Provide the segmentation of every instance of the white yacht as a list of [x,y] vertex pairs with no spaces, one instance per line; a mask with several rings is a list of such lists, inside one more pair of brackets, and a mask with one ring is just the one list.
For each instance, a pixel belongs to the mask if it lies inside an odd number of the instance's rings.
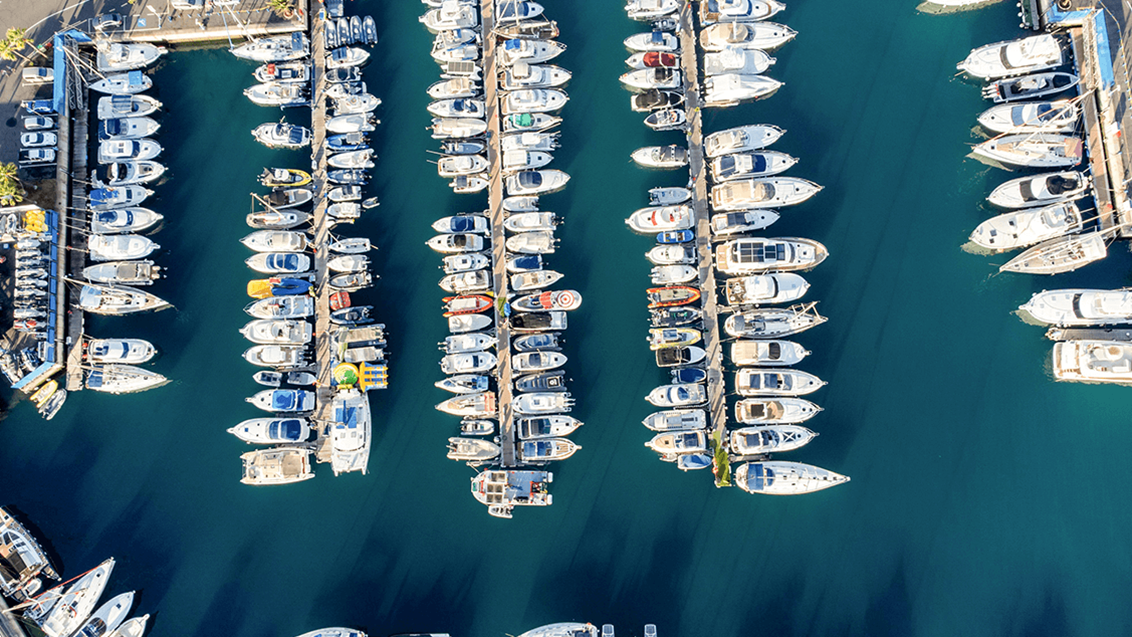
[[166,169],[164,165],[152,160],[127,160],[112,162],[107,170],[108,186],[114,187],[147,183],[157,180],[163,175]]
[[584,424],[574,417],[562,415],[553,415],[548,416],[521,418],[516,421],[516,429],[518,436],[521,440],[532,440],[556,438],[568,435]]
[[308,246],[309,242],[306,234],[298,231],[272,230],[257,230],[244,237],[240,240],[246,247],[256,252],[293,253],[303,252]]
[[487,270],[475,270],[448,274],[439,281],[439,287],[445,291],[454,294],[463,294],[488,290],[491,286],[491,276]]
[[[476,500],[488,506],[489,514],[496,517],[511,518],[514,506],[550,506],[554,500],[549,492],[549,485],[553,479],[553,473],[542,471],[510,470],[489,470],[480,473],[471,479],[471,491]],[[524,634],[519,637],[535,637]],[[553,637],[549,635],[536,637]]]
[[104,286],[106,285],[87,284],[82,287],[80,294],[79,307],[85,311],[98,314],[109,315],[120,315],[159,310],[171,307],[169,303],[149,293],[122,285]]
[[720,213],[712,215],[710,222],[712,236],[716,238],[724,238],[730,235],[740,234],[765,229],[780,219],[780,215],[777,211],[766,209],[756,209],[743,211]]
[[479,24],[479,8],[475,5],[462,3],[456,0],[447,0],[438,7],[427,12],[418,19],[433,33],[458,29],[469,29],[476,28]]
[[239,58],[262,62],[278,62],[296,60],[308,56],[310,51],[309,42],[304,33],[296,32],[291,34],[275,36],[258,39],[253,39],[231,50],[232,54]]
[[1089,179],[1081,172],[1059,172],[1026,176],[1008,181],[995,188],[987,198],[990,203],[1003,208],[1015,209],[1049,205],[1055,203],[1074,200],[1083,197],[1091,185]]
[[547,438],[534,440],[524,440],[519,443],[519,459],[522,463],[537,465],[568,458],[582,447],[565,438]]
[[714,186],[711,190],[711,198],[712,206],[715,211],[729,211],[753,208],[772,208],[799,204],[809,199],[822,190],[821,186],[805,179],[778,176],[729,182]]
[[518,150],[537,151],[551,151],[557,148],[558,133],[544,132],[524,132],[515,134],[504,135],[501,140],[501,150],[505,153]]
[[721,50],[704,54],[704,74],[709,77],[728,74],[751,75],[759,75],[767,71],[776,60],[763,50],[733,46],[727,46]]
[[772,271],[805,271],[817,266],[829,255],[824,245],[812,240],[794,237],[769,239],[752,237],[736,239],[717,245],[715,249],[715,264],[718,271],[728,275],[739,275],[761,273]]
[[652,89],[682,89],[681,71],[668,68],[649,68],[629,71],[619,77],[620,81],[631,89],[641,91]]
[[1050,133],[1024,133],[997,137],[977,145],[972,151],[972,156],[995,165],[1010,167],[1046,169],[1066,168],[1076,166],[1084,159],[1084,141],[1079,137]]
[[651,207],[639,209],[630,215],[625,222],[634,232],[650,235],[654,235],[659,232],[688,229],[695,225],[695,220],[692,208],[687,205]]
[[646,253],[646,257],[653,265],[668,265],[691,264],[697,262],[695,247],[685,244],[659,244]]
[[313,478],[314,474],[311,468],[310,449],[294,447],[276,447],[276,448],[247,452],[240,456],[243,463],[243,473],[241,483],[256,486],[275,485],[295,483]]
[[1067,134],[1076,132],[1079,125],[1081,112],[1076,100],[1067,100],[1028,102],[996,105],[987,110],[978,117],[979,124],[993,133],[1004,134],[1030,133],[1034,132]]
[[715,158],[723,155],[739,153],[765,148],[778,140],[786,131],[774,125],[758,124],[727,129],[707,135],[704,140],[704,153],[709,158]]
[[246,420],[226,430],[241,440],[250,444],[292,444],[304,442],[310,437],[311,429],[311,424],[308,418],[256,418]]
[[505,115],[516,113],[547,113],[557,111],[564,107],[569,99],[565,92],[557,89],[538,88],[507,91],[500,101],[500,110]]
[[679,383],[659,386],[649,393],[646,400],[655,406],[662,407],[680,407],[701,405],[708,400],[706,388],[703,384],[695,383]]
[[811,353],[799,344],[791,341],[779,340],[739,340],[732,343],[730,347],[730,356],[732,363],[738,366],[794,366]]
[[632,35],[624,40],[625,47],[633,51],[644,52],[653,51],[675,53],[680,52],[680,42],[678,37],[670,32],[656,30]]
[[737,422],[747,425],[794,424],[806,421],[821,412],[822,408],[807,400],[794,397],[774,397],[772,398],[745,398],[737,401],[735,408],[735,415]]
[[1058,274],[1074,270],[1093,262],[1103,259],[1107,256],[1107,241],[1103,231],[1094,231],[1078,235],[1070,235],[1050,240],[1030,248],[1001,266],[999,271],[1032,274]]
[[502,169],[505,174],[510,174],[523,171],[539,169],[549,164],[553,159],[553,154],[543,151],[513,150],[503,153],[502,158]]
[[435,236],[425,244],[435,251],[445,254],[454,254],[470,252],[478,252],[484,249],[486,245],[485,237],[477,233],[463,233],[459,234],[443,234]]
[[285,369],[298,367],[307,364],[307,359],[302,346],[292,345],[266,344],[259,344],[250,348],[243,353],[243,357],[251,364],[262,367]]
[[557,66],[545,64],[529,64],[525,62],[517,62],[503,73],[500,82],[500,88],[505,91],[524,89],[552,88],[561,86],[567,83],[572,77],[571,72]]
[[785,153],[774,151],[759,151],[723,155],[713,158],[710,164],[713,181],[721,182],[752,178],[773,176],[786,171],[797,163],[797,159]]
[[823,387],[826,383],[812,374],[796,370],[784,369],[740,368],[736,374],[735,380],[736,390],[741,396],[801,396],[810,394]]
[[29,531],[6,511],[0,507],[0,593],[8,597],[32,596],[39,592],[42,587],[42,581],[38,579],[41,575],[55,580],[59,579],[45,552]]
[[491,461],[499,456],[501,450],[499,445],[491,441],[473,438],[452,437],[448,439],[448,446],[447,459],[467,462],[474,465]]
[[503,41],[496,50],[501,62],[505,66],[512,66],[520,63],[537,64],[549,61],[559,56],[567,47],[562,43],[552,40],[517,38]]
[[771,96],[784,84],[779,81],[762,75],[748,74],[728,73],[706,77],[703,83],[703,97],[705,106],[722,107],[733,106],[745,101],[758,100]]
[[793,40],[798,33],[787,26],[770,22],[741,23],[737,22],[724,22],[707,26],[699,34],[700,45],[708,52],[721,51],[729,47],[737,47],[767,51],[772,51]]
[[130,365],[113,364],[99,366],[88,371],[86,379],[86,388],[95,391],[113,394],[135,393],[158,387],[167,383],[168,379],[161,374]]
[[97,117],[101,120],[107,120],[121,118],[143,117],[154,113],[162,106],[161,102],[152,97],[144,95],[119,95],[102,96],[98,100],[96,109]]
[[457,78],[445,79],[430,85],[427,91],[430,97],[437,100],[444,99],[477,97],[483,92],[479,82],[470,78],[462,77]]
[[96,43],[96,69],[102,73],[118,72],[144,68],[156,61],[159,57],[167,52],[166,48],[147,43],[120,43],[100,41]]
[[730,431],[729,442],[731,451],[742,456],[785,452],[795,450],[809,443],[817,434],[806,427],[794,424],[771,424],[760,426],[739,428]]
[[808,290],[809,284],[802,276],[789,272],[776,272],[767,274],[740,277],[728,279],[725,284],[725,297],[729,306],[759,305],[791,302],[800,299]]
[[625,5],[625,9],[630,19],[642,21],[653,21],[676,13],[680,6],[679,0],[628,0]]
[[571,412],[574,401],[568,393],[547,393],[523,393],[512,400],[512,407],[517,414],[526,415],[541,415]]
[[314,312],[314,298],[309,296],[283,296],[261,299],[251,303],[244,309],[248,314],[256,318],[266,319],[271,318],[300,318],[312,316]]
[[734,313],[725,320],[724,329],[727,334],[736,338],[753,338],[757,339],[778,338],[799,333],[826,322],[829,318],[819,315],[814,308],[814,303],[794,305],[788,308],[766,308]]
[[441,344],[441,349],[447,354],[459,354],[485,351],[497,345],[497,338],[488,333],[471,333],[469,334],[459,334],[447,336]]
[[698,277],[699,273],[698,269],[690,265],[659,265],[652,268],[650,274],[652,285],[663,286],[687,283],[692,281]]
[[138,617],[131,618],[125,621],[114,631],[107,636],[109,637],[142,637],[145,633],[146,625],[150,617],[149,613]]
[[77,631],[90,616],[96,604],[104,591],[116,563],[112,558],[103,562],[82,576],[56,596],[44,594],[40,597],[47,597],[53,601],[45,608],[34,604],[24,615],[37,623],[47,637],[68,637]]
[[675,409],[652,413],[642,421],[644,426],[650,430],[659,432],[697,430],[707,429],[708,422],[706,412],[701,409]]
[[487,131],[487,123],[483,119],[473,118],[435,118],[432,122],[432,138],[437,139],[460,139],[481,136]]
[[1061,66],[1066,61],[1062,45],[1058,38],[1051,34],[1046,33],[1016,40],[986,45],[973,50],[966,59],[957,64],[957,68],[973,77],[990,80],[1031,73]]
[[126,618],[133,605],[135,592],[131,591],[115,596],[96,609],[90,617],[75,634],[75,637],[105,637],[116,631]]
[[114,95],[132,95],[149,90],[152,86],[152,79],[140,71],[135,70],[124,73],[107,76],[100,80],[89,85],[89,89],[98,92]]
[[313,326],[305,320],[287,319],[254,319],[239,330],[251,343],[264,344],[289,345],[299,345],[308,343],[312,340]]
[[[367,637],[366,633],[354,629],[338,627],[331,627],[314,630],[299,636],[300,637]],[[446,635],[417,635],[413,637],[449,637]]]
[[98,161],[102,164],[133,160],[151,160],[157,157],[162,151],[162,146],[152,139],[115,139],[100,142],[98,150]]
[[755,22],[768,19],[785,9],[785,5],[775,0],[704,0],[701,6],[701,23],[710,24],[725,22]]
[[1059,237],[1080,232],[1084,228],[1085,222],[1081,212],[1076,204],[1070,201],[1037,208],[1023,209],[1000,214],[979,224],[970,236],[970,240],[975,244],[988,250],[999,252],[1024,247]]
[[1132,290],[1126,289],[1107,290],[1093,289],[1059,289],[1035,293],[1029,301],[1019,307],[1019,312],[1040,323],[1062,327],[1087,327],[1132,324]]
[[551,352],[536,351],[518,353],[512,356],[512,369],[519,374],[546,371],[562,367],[567,361],[567,356],[559,352]]
[[441,178],[452,178],[461,175],[474,175],[482,173],[488,169],[489,165],[487,158],[481,155],[457,155],[453,156],[441,156],[437,163],[438,173]]
[[637,149],[631,155],[632,160],[642,166],[653,168],[676,168],[688,165],[689,159],[689,153],[686,147],[674,144],[662,146],[648,146]]
[[436,100],[426,107],[426,111],[439,118],[467,118],[484,119],[486,110],[485,102],[481,99],[460,97]]
[[130,207],[118,209],[94,212],[91,216],[91,230],[96,234],[136,233],[149,229],[163,220],[163,216],[149,209],[140,207]]
[[815,492],[849,481],[849,477],[807,464],[781,461],[769,461],[747,463],[739,466],[734,472],[735,483],[747,493],[774,495],[794,495]]
[[505,183],[508,196],[540,195],[555,192],[564,188],[571,177],[561,170],[549,169],[524,171],[506,177]]
[[490,352],[483,351],[479,352],[470,352],[446,355],[441,359],[440,364],[442,373],[449,374],[481,373],[495,368],[498,362],[496,355]]
[[[138,139],[151,136],[159,130],[160,124],[152,118],[143,116],[127,116],[123,117],[105,119],[99,123],[99,138],[104,140],[115,139]],[[144,96],[135,96],[139,99]]]
[[84,344],[84,351],[88,362],[99,364],[110,363],[133,364],[141,364],[150,361],[156,354],[156,349],[153,344],[143,339],[125,338],[121,339],[89,339]]
[[663,455],[697,453],[706,451],[708,438],[702,430],[686,430],[684,431],[673,431],[658,433],[652,439],[645,443],[645,446]]
[[497,412],[497,399],[494,392],[488,391],[455,396],[436,405],[435,409],[448,414],[457,416],[477,418],[493,417]]
[[1055,343],[1052,352],[1053,371],[1056,379],[1060,381],[1132,385],[1132,343],[1119,341],[1087,340],[1073,340]]
[[332,421],[330,425],[331,457],[331,464],[334,474],[358,471],[364,475],[367,470],[372,437],[371,410],[366,394],[355,389],[337,390],[331,404]]
[[275,83],[258,84],[244,89],[244,95],[253,103],[262,106],[278,106],[282,107],[306,105],[309,101],[306,85]]

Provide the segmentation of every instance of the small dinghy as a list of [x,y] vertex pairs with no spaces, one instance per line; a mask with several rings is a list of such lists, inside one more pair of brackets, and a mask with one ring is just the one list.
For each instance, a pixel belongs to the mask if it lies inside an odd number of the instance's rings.
[[730,344],[730,356],[732,363],[738,366],[792,366],[802,361],[810,352],[797,343],[781,340],[767,340],[761,341],[741,340]]
[[822,411],[821,407],[805,399],[790,397],[778,397],[774,398],[748,398],[737,401],[735,409],[735,415],[737,422],[747,425],[768,425],[795,424],[807,421]]
[[340,325],[363,325],[372,323],[376,320],[369,316],[372,306],[355,306],[341,309],[331,312],[330,317],[331,322]]
[[989,99],[996,103],[1000,103],[1044,97],[1065,91],[1076,86],[1080,80],[1077,76],[1067,72],[1046,72],[1021,77],[1002,79],[991,83],[983,88],[982,94],[984,98]]
[[253,380],[259,384],[270,387],[278,387],[281,385],[283,378],[283,373],[274,371],[263,370],[253,374]]

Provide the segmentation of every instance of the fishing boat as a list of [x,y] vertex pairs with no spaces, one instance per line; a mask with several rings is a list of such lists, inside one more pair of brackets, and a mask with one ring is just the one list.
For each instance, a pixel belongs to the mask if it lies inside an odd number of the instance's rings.
[[1038,132],[1045,133],[1060,133],[1067,134],[1076,132],[1080,122],[1081,110],[1076,100],[1058,100],[1052,101],[1026,102],[1003,104],[992,107],[978,117],[979,123],[989,131],[999,134],[1013,134]]
[[569,412],[572,408],[574,401],[568,393],[550,392],[540,392],[536,393],[525,393],[513,399],[512,408],[517,414],[527,416],[552,414]]
[[762,21],[752,23],[722,22],[706,26],[699,34],[700,46],[707,52],[721,51],[731,47],[772,51],[793,40],[798,33],[785,25]]
[[1047,241],[1030,248],[1000,267],[1000,271],[1033,274],[1056,274],[1075,270],[1085,265],[1107,257],[1107,244],[1104,231],[1094,231],[1085,234],[1065,236]]
[[117,139],[113,140],[100,141],[98,149],[98,163],[107,164],[123,161],[138,160],[152,160],[161,153],[162,147],[156,142],[150,139]]
[[679,0],[628,0],[625,5],[625,9],[630,19],[645,21],[653,21],[676,13],[680,6]]
[[84,354],[88,362],[99,364],[113,363],[124,364],[142,364],[151,360],[156,354],[156,348],[149,342],[142,339],[128,338],[120,339],[89,339],[84,342]]
[[1060,202],[1070,201],[1083,197],[1090,186],[1090,180],[1081,172],[1061,172],[1021,177],[1004,183],[997,187],[987,198],[990,203],[1003,208],[1014,209],[1048,205]]
[[313,297],[307,296],[281,296],[262,299],[254,302],[245,307],[245,312],[254,317],[262,319],[281,318],[301,318],[313,316],[315,301]]
[[818,314],[815,309],[815,303],[793,305],[788,308],[766,308],[731,314],[724,322],[724,329],[728,335],[737,338],[774,339],[799,333],[826,322],[828,319]]
[[680,51],[680,45],[679,38],[673,33],[658,30],[654,30],[649,32],[641,33],[630,36],[624,40],[624,44],[627,49],[640,52],[653,51],[676,53]]
[[305,127],[282,122],[261,124],[252,130],[252,135],[257,141],[266,146],[272,148],[298,149],[310,145],[312,136],[311,130]]
[[247,402],[262,410],[280,413],[287,413],[308,412],[313,410],[315,405],[315,396],[313,392],[293,389],[268,389],[256,393],[253,397],[245,398]]
[[817,377],[809,373],[795,370],[779,369],[741,368],[737,373],[735,379],[736,391],[743,396],[800,396],[812,393],[823,387],[826,383]]
[[282,83],[308,83],[311,78],[311,66],[309,62],[303,61],[294,61],[281,63],[269,62],[258,67],[252,74],[259,83],[277,82]]
[[809,199],[821,191],[822,187],[810,181],[798,178],[778,176],[774,177],[742,180],[715,185],[711,190],[711,201],[714,211],[732,211],[755,208],[769,208],[796,205]]
[[131,95],[149,90],[152,86],[152,79],[140,71],[135,70],[125,73],[107,76],[100,80],[89,84],[89,90],[114,95]]
[[247,247],[257,252],[275,252],[279,253],[288,252],[294,253],[301,252],[307,249],[309,242],[305,234],[297,231],[273,230],[258,230],[242,238],[241,242]]
[[704,430],[708,424],[706,412],[700,409],[676,409],[658,412],[651,414],[642,421],[646,428],[658,432]]
[[279,210],[297,207],[307,203],[313,200],[313,191],[308,188],[291,187],[276,190],[263,197],[262,199],[266,206]]
[[647,290],[647,296],[649,300],[649,308],[661,308],[685,305],[698,301],[701,293],[698,288],[687,286],[664,286],[666,287],[651,288]]
[[140,207],[125,208],[95,212],[91,216],[91,231],[97,234],[112,234],[141,232],[151,228],[163,220],[163,216],[149,209]]
[[645,446],[663,455],[670,454],[699,453],[707,450],[707,437],[702,430],[686,430],[682,431],[673,431],[658,433],[649,441],[645,443]]
[[771,398],[747,398],[737,401],[735,408],[736,420],[740,423],[748,425],[772,425],[795,424],[807,421],[822,411],[821,407],[804,399],[793,397],[775,397]]
[[259,344],[250,348],[243,353],[244,359],[254,365],[279,369],[301,367],[309,361],[305,355],[305,347],[295,345]]
[[553,479],[553,473],[543,471],[511,470],[492,470],[481,472],[472,478],[471,491],[476,500],[488,506],[489,515],[510,520],[514,506],[549,506],[553,500],[549,490],[549,485]]
[[135,393],[148,390],[165,384],[169,380],[161,374],[130,365],[112,364],[95,367],[87,372],[85,384],[86,388],[95,391],[113,394]]
[[310,458],[311,450],[307,448],[289,447],[277,447],[272,449],[258,450],[245,453],[240,456],[243,466],[243,476],[240,483],[256,486],[290,484],[314,478]]
[[84,268],[82,274],[85,279],[93,283],[133,285],[140,285],[147,286],[161,278],[161,268],[151,261],[147,260],[135,260],[131,261],[118,261],[93,265]]
[[547,371],[561,367],[567,362],[567,357],[559,352],[546,352],[536,351],[519,353],[512,356],[511,363],[514,371],[521,374]]
[[311,426],[308,418],[256,418],[246,420],[226,430],[241,440],[250,444],[279,444],[300,443],[306,441],[311,435]]
[[682,75],[680,70],[659,67],[654,68],[631,70],[621,75],[619,79],[629,90],[644,91],[653,89],[664,90],[676,90],[682,88]]
[[291,34],[255,39],[231,49],[231,53],[239,58],[261,62],[281,62],[303,58],[309,55],[309,41],[303,32],[295,32]]
[[706,77],[703,84],[704,105],[722,107],[733,106],[745,101],[758,100],[771,96],[784,84],[780,81],[761,75],[729,73]]
[[707,401],[707,393],[704,385],[697,383],[693,384],[682,383],[659,386],[649,393],[646,400],[655,406],[662,407],[680,407],[700,405]]
[[45,605],[38,601],[23,614],[36,623],[47,637],[67,637],[77,631],[91,615],[95,605],[105,589],[115,565],[115,560],[110,558],[84,574],[63,590],[52,596]]
[[1013,167],[1046,169],[1053,168],[1066,168],[1080,164],[1084,155],[1084,141],[1079,137],[1050,133],[1028,133],[1000,136],[977,145],[972,151],[972,156],[991,164],[1009,168]]
[[462,395],[451,398],[437,405],[436,409],[445,413],[458,416],[467,416],[479,418],[494,416],[497,410],[496,397],[494,393],[490,392]]
[[500,453],[500,446],[493,442],[481,439],[454,437],[448,439],[448,448],[447,457],[453,460],[464,461],[474,464],[485,463],[498,457]]
[[253,228],[281,230],[290,229],[308,222],[312,217],[310,213],[291,210],[265,210],[249,213],[246,217],[246,224]]
[[536,465],[568,458],[582,447],[565,438],[546,438],[548,439],[528,440],[521,441],[519,445],[519,460],[525,463]]
[[521,440],[533,440],[555,438],[559,438],[570,434],[584,423],[573,417],[564,415],[554,415],[550,416],[521,418],[516,420],[516,429],[518,436]]
[[1071,89],[1078,84],[1079,78],[1071,73],[1061,72],[1047,72],[1019,77],[1002,79],[991,83],[982,89],[983,97],[991,100],[995,103],[1000,103],[1045,97]]
[[790,341],[778,340],[753,341],[749,340],[740,340],[731,344],[730,351],[730,356],[732,363],[738,366],[791,366],[800,362],[811,353],[798,344]]
[[743,464],[736,468],[734,474],[735,483],[743,490],[753,494],[780,495],[795,495],[815,492],[850,481],[849,477],[807,464],[781,461],[763,461]]
[[98,133],[99,140],[126,139],[138,139],[148,137],[156,133],[160,129],[160,124],[152,118],[143,116],[128,116],[124,117],[110,117],[99,122]]
[[1040,208],[1029,208],[1001,214],[981,223],[970,236],[971,241],[982,248],[998,252],[1019,248],[1082,231],[1086,223],[1082,214],[1077,205],[1071,201],[1051,205]]
[[[559,87],[567,83],[572,77],[571,72],[558,66],[546,64],[529,64],[525,62],[519,62],[505,70],[500,79],[500,89],[507,91],[512,91],[522,89],[543,89]],[[533,111],[520,111],[524,112],[535,112]]]
[[677,110],[684,104],[685,98],[682,92],[678,90],[663,90],[654,88],[635,93],[630,96],[630,107],[633,112],[653,112],[661,110]]
[[141,312],[154,311],[170,307],[169,303],[151,294],[128,287],[119,285],[111,286],[92,284],[85,284],[80,291],[79,305],[82,310],[101,315],[123,315]]
[[310,102],[305,84],[285,84],[271,82],[252,86],[245,89],[244,94],[252,103],[262,106],[270,106],[289,107],[306,105]]
[[[764,273],[773,270],[781,272],[805,271],[817,266],[829,255],[824,245],[812,240],[791,237],[774,239],[752,238],[739,238],[717,245],[715,251],[715,264],[718,271],[728,275],[740,275],[754,273]],[[744,284],[736,284],[745,288]]]
[[1053,34],[1044,33],[1024,38],[986,45],[972,50],[968,57],[957,64],[957,69],[973,77],[986,80],[993,80],[1032,73],[1061,66],[1065,61],[1063,46],[1060,40]]
[[1039,323],[1063,327],[1087,327],[1132,324],[1132,290],[1126,289],[1107,290],[1071,288],[1045,291],[1034,294],[1031,299],[1019,307],[1019,313]]
[[122,95],[103,96],[98,99],[96,110],[97,117],[101,120],[142,117],[155,113],[163,105],[160,101],[152,97],[144,95]]

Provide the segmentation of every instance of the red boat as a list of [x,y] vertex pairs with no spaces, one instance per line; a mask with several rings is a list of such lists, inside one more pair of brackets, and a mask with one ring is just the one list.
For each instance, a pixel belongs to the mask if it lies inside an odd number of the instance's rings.
[[668,287],[650,288],[647,291],[650,309],[654,308],[671,307],[685,305],[698,301],[701,297],[701,293],[699,289],[687,286],[666,286]]
[[572,290],[562,290],[560,291],[546,291],[525,296],[512,301],[512,307],[521,311],[543,311],[562,310],[566,311],[573,310],[581,305],[581,294]]
[[329,301],[331,310],[334,311],[351,306],[351,299],[349,293],[345,291],[339,291],[330,295]]
[[490,296],[484,295],[462,295],[456,296],[444,297],[446,311],[443,316],[448,317],[465,314],[481,313],[486,311],[491,308],[493,304],[493,300]]
[[644,67],[649,68],[673,68],[679,65],[677,56],[671,53],[651,51],[644,53],[642,60]]

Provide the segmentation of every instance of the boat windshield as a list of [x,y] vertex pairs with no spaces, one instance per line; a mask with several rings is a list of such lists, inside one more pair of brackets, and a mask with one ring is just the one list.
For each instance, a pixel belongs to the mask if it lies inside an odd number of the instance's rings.
[[524,188],[531,188],[540,186],[543,182],[543,177],[542,172],[532,171],[520,173],[518,176],[518,183]]

